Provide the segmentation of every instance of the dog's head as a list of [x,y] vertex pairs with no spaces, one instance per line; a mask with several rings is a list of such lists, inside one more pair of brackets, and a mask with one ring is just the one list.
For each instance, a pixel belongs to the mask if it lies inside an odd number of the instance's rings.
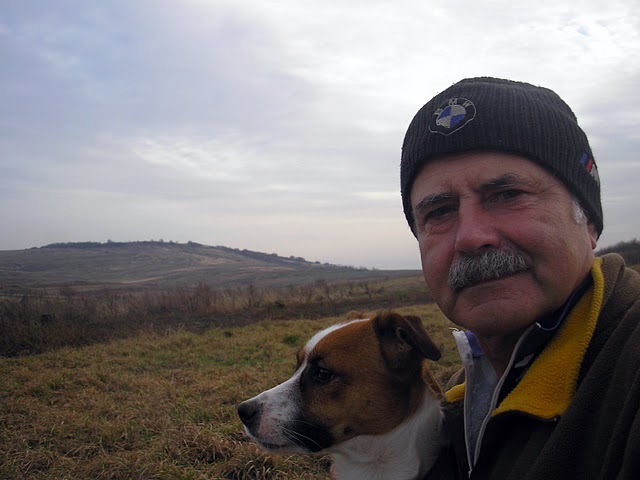
[[417,317],[386,312],[369,319],[352,321],[331,327],[316,334],[297,355],[297,367],[294,375],[287,381],[239,405],[238,413],[250,437],[267,450],[309,453],[322,451],[359,435],[377,435],[387,433],[405,421],[422,403],[427,394],[437,401],[438,387],[423,363],[424,359],[438,360],[441,355]]

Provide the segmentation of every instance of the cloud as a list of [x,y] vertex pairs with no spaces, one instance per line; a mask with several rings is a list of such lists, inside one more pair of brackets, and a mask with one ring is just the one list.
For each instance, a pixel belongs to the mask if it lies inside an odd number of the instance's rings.
[[577,6],[555,1],[364,2],[256,2],[248,0],[190,0],[183,2],[70,1],[44,4],[26,0],[0,6],[0,54],[8,68],[0,69],[0,152],[0,221],[13,226],[0,242],[0,248],[19,248],[58,241],[156,238],[226,245],[353,265],[419,268],[414,239],[405,224],[399,196],[398,162],[405,128],[419,107],[435,94],[461,78],[480,75],[502,76],[551,87],[571,105],[592,142],[603,184],[605,223],[604,243],[637,237],[633,206],[639,202],[637,153],[639,146],[640,19],[631,0],[590,0]]

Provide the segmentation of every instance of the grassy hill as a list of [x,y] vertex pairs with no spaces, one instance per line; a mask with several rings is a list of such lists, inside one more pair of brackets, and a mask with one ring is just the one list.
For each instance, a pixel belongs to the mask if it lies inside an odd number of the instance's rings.
[[66,346],[78,346],[135,335],[142,331],[170,331],[179,328],[200,332],[215,326],[243,325],[267,318],[279,319],[336,315],[354,309],[397,306],[429,298],[419,271],[379,271],[309,262],[304,259],[223,247],[159,242],[105,243],[86,242],[54,245],[26,250],[0,252],[0,355],[12,356],[38,353]]
[[48,245],[44,247],[13,251],[0,251],[0,291],[16,290],[16,287],[49,287],[72,286],[77,288],[94,289],[107,286],[128,289],[160,289],[179,286],[191,287],[204,282],[214,288],[252,283],[260,286],[280,287],[318,281],[352,280],[393,275],[405,275],[409,272],[378,271],[311,262],[299,257],[283,257],[278,255],[218,246],[207,246],[191,242],[185,244],[149,241],[148,242],[106,243],[84,242]]

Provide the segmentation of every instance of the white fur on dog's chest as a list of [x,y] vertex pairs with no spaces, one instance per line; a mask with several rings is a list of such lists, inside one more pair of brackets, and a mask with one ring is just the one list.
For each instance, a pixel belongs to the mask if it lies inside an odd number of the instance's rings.
[[359,480],[414,479],[423,477],[436,460],[442,443],[441,432],[442,413],[440,405],[427,400],[421,409],[404,423],[391,432],[382,435],[357,437],[338,446],[335,450],[329,449],[334,461],[332,478],[339,480]]

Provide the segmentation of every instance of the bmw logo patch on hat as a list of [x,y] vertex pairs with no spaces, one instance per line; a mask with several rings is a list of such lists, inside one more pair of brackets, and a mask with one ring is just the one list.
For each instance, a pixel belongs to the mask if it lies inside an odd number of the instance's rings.
[[474,119],[476,114],[476,109],[474,104],[470,100],[460,97],[449,99],[434,112],[432,121],[429,126],[429,130],[433,133],[438,133],[448,135],[462,128],[468,123]]

